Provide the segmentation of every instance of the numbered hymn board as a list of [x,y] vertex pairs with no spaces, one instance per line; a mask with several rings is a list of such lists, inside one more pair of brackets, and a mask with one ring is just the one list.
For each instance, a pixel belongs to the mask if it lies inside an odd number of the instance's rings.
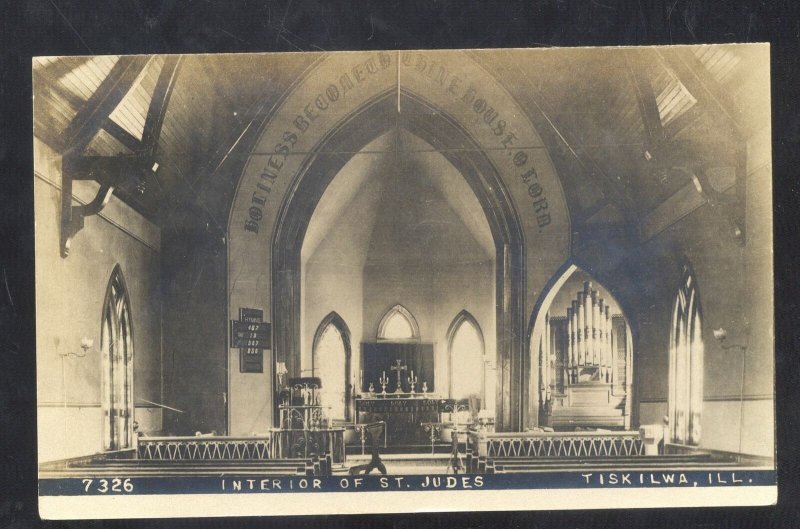
[[171,517],[764,505],[776,501],[770,51],[768,44],[658,47],[39,57],[33,59],[37,410],[40,514],[45,518]]

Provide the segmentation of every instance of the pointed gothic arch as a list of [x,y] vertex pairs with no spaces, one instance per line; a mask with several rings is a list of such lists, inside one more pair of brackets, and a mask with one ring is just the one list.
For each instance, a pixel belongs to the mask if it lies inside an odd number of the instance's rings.
[[[530,345],[531,380],[529,406],[529,417],[547,425],[565,428],[572,424],[580,426],[630,428],[634,423],[634,381],[635,373],[633,357],[635,332],[625,306],[586,269],[570,258],[550,281],[538,299],[531,316],[527,337]],[[622,417],[612,417],[613,411],[606,417],[593,418],[594,423],[579,424],[565,411],[565,418],[558,419],[556,410],[575,400],[573,394],[584,384],[604,384],[608,386],[608,402],[619,401],[617,406],[622,412]],[[605,307],[606,316],[598,318],[601,306]]]
[[378,341],[419,341],[421,338],[419,327],[416,319],[410,311],[400,304],[396,304],[386,312],[379,323],[376,336]]
[[454,119],[419,96],[403,88],[399,95],[403,111],[397,119],[386,119],[397,114],[398,92],[392,91],[382,94],[351,114],[347,121],[331,132],[325,142],[325,147],[308,159],[293,181],[278,214],[271,244],[273,337],[274,349],[280,356],[275,361],[285,361],[290,375],[299,371],[301,287],[301,249],[309,219],[326,188],[349,159],[341,153],[354,153],[392,127],[406,127],[426,142],[440,147],[442,153],[467,181],[482,207],[495,243],[497,269],[496,282],[498,379],[496,405],[497,428],[501,430],[519,430],[524,420],[525,411],[519,404],[526,394],[527,372],[525,368],[524,317],[524,276],[526,253],[521,223],[502,178],[486,154]]
[[[312,376],[318,376],[322,378],[322,390],[324,395],[330,395],[339,393],[343,394],[341,409],[333,409],[334,416],[340,410],[342,417],[332,417],[349,421],[351,417],[352,381],[351,367],[352,363],[351,334],[349,327],[338,313],[332,311],[320,322],[315,333],[312,348]],[[329,374],[333,374],[337,364],[336,359],[323,359],[319,357],[323,344],[331,343],[327,340],[331,337],[331,331],[335,332],[334,343],[338,340],[341,345],[343,356],[341,364],[341,387],[331,379],[325,380],[324,373],[318,372],[322,370],[329,371]]]
[[[471,313],[464,309],[456,315],[449,327],[447,333],[448,361],[448,398],[455,398],[466,397],[461,395],[458,389],[454,390],[454,382],[458,385],[458,372],[457,365],[464,365],[469,370],[474,370],[476,358],[462,359],[467,361],[463,364],[459,362],[454,362],[454,356],[462,352],[457,350],[459,336],[463,336],[466,331],[473,330],[473,336],[464,336],[467,340],[466,346],[470,350],[465,353],[470,355],[478,354],[477,360],[480,364],[480,387],[481,407],[484,408],[488,399],[487,392],[487,368],[485,360],[486,349],[483,332],[479,323]],[[468,343],[472,341],[477,343]]]
[[132,443],[134,406],[133,401],[133,354],[134,350],[133,329],[128,291],[120,265],[116,265],[111,274],[106,291],[101,318],[101,328],[102,396],[101,400],[104,420],[104,448],[108,450],[117,450],[129,447]]

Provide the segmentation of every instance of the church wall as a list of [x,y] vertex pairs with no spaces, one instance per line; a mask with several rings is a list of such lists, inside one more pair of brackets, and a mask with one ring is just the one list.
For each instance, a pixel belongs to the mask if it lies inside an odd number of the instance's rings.
[[[746,245],[738,245],[733,236],[731,222],[719,211],[708,204],[700,207],[643,245],[620,270],[626,279],[619,282],[626,299],[633,301],[636,309],[638,336],[634,368],[638,394],[640,423],[660,423],[667,410],[669,346],[672,307],[681,271],[681,255],[686,255],[694,270],[702,308],[704,352],[704,402],[701,427],[701,447],[722,450],[739,451],[740,435],[743,453],[772,456],[774,424],[773,389],[774,353],[773,348],[772,245],[771,196],[768,131],[763,131],[749,141],[746,216]],[[746,345],[747,349],[743,374],[742,348],[723,349],[711,331],[724,327],[728,334],[726,344]]]
[[[60,155],[35,138],[34,202],[35,212],[37,339],[37,378],[38,432],[41,461],[96,453],[103,450],[101,392],[103,378],[101,366],[101,318],[108,282],[115,266],[119,264],[128,289],[132,319],[134,352],[133,367],[134,418],[142,432],[161,431],[161,409],[151,403],[161,403],[161,298],[159,290],[160,231],[154,226],[114,196],[100,215],[86,218],[85,227],[73,238],[70,256],[62,259],[59,246],[61,190]],[[96,186],[81,181],[74,186],[74,197],[84,203],[94,196]],[[82,338],[93,339],[93,344],[85,353],[80,347]]]
[[[164,298],[163,318],[164,338],[164,404],[181,411],[164,410],[164,431],[173,435],[193,435],[198,431],[224,433],[226,429],[227,361],[225,347],[227,341],[225,279],[225,252],[219,243],[196,231],[165,230],[164,238],[162,287]],[[237,319],[239,314],[232,314],[230,319]],[[243,376],[256,377],[261,376],[249,374]]]
[[[497,364],[496,357],[497,344],[496,331],[494,265],[490,261],[481,263],[457,264],[437,270],[433,281],[436,303],[435,308],[434,331],[437,344],[435,352],[436,357],[437,383],[436,390],[439,395],[447,396],[449,381],[447,368],[450,354],[447,333],[455,317],[463,310],[467,310],[477,321],[484,338],[485,355],[492,361],[487,368],[487,376],[494,376],[492,371]],[[494,393],[487,390],[487,409],[494,411]],[[457,354],[453,359],[454,363],[458,361]]]
[[394,263],[387,263],[378,265],[366,265],[364,269],[363,318],[364,323],[362,341],[369,342],[376,342],[378,326],[384,314],[396,304],[401,304],[413,315],[419,325],[420,339],[424,342],[433,342],[437,340],[434,331],[434,304],[435,300],[434,283],[434,267],[427,263],[417,265]]
[[364,267],[364,315],[363,342],[375,342],[379,323],[385,313],[396,304],[401,304],[411,312],[419,324],[421,342],[434,342],[435,370],[434,390],[440,395],[446,396],[448,391],[448,352],[447,332],[455,317],[463,310],[470,312],[478,322],[484,337],[487,355],[492,359],[496,353],[494,280],[493,263],[454,264],[445,267],[419,266],[389,267],[385,265]]
[[362,334],[362,315],[363,278],[361,266],[335,265],[317,260],[308,262],[304,275],[304,281],[300,288],[305,300],[302,306],[303,312],[301,317],[304,327],[302,346],[302,376],[311,376],[314,337],[322,320],[334,310],[344,321],[351,332],[351,383],[357,386],[358,380],[360,349],[360,342]]

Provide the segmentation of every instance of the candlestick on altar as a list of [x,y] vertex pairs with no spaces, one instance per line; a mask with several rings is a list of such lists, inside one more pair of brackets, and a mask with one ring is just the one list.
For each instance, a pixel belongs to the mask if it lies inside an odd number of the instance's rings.
[[380,383],[382,388],[382,392],[381,392],[384,396],[386,393],[386,387],[388,383],[388,379],[384,369],[382,376],[379,380]]
[[410,393],[414,394],[416,383],[417,385],[418,378],[419,377],[415,376],[413,370],[412,370],[409,377],[407,379],[410,385]]

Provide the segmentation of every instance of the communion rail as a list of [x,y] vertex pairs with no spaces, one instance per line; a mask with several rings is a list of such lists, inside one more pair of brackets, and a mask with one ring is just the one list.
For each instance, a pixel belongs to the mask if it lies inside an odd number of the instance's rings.
[[560,460],[564,461],[573,460],[579,461],[612,458],[645,457],[644,443],[639,432],[494,432],[474,431],[469,434],[466,461],[467,472],[485,472],[487,461],[495,460],[516,459],[522,461],[531,461]]

